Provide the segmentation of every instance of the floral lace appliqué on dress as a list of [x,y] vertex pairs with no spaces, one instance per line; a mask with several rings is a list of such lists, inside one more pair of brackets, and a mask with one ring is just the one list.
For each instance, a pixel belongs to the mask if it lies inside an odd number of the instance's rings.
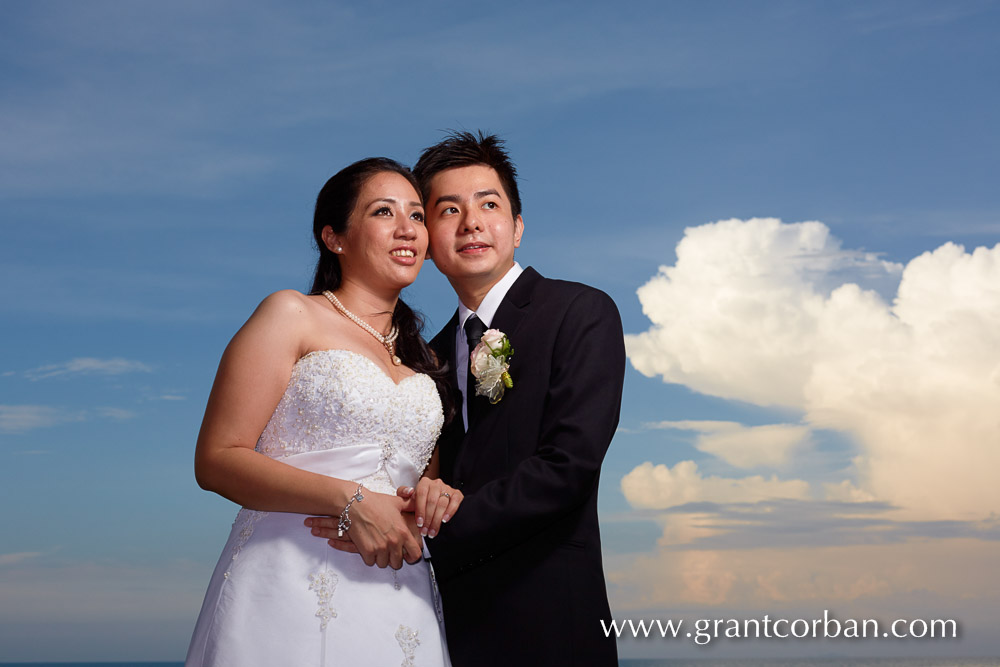
[[231,575],[232,562],[236,561],[243,547],[252,536],[255,523],[261,519],[267,516],[268,512],[262,512],[243,508],[239,513],[234,523],[234,530],[238,527],[239,531],[237,540],[232,549],[231,562],[229,567],[226,571],[223,576],[227,578]]
[[400,667],[415,667],[414,658],[415,652],[420,643],[418,632],[401,624],[396,631],[395,636],[404,655],[404,659]]
[[338,575],[328,570],[319,573],[309,575],[310,584],[309,589],[315,591],[318,599],[318,609],[315,615],[321,619],[320,628],[325,630],[330,620],[336,617],[337,613],[332,606],[332,599],[339,579]]

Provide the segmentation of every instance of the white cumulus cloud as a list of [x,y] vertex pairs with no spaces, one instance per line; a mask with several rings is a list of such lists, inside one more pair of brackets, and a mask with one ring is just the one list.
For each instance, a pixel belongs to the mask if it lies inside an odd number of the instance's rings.
[[695,431],[700,434],[695,443],[697,449],[715,456],[736,467],[747,468],[766,466],[777,467],[787,463],[795,450],[809,441],[810,431],[807,426],[792,424],[773,424],[757,426],[745,426],[737,422],[721,421],[703,421],[684,420],[659,422],[647,425],[656,428]]
[[768,478],[758,475],[734,479],[715,476],[703,476],[694,461],[682,461],[671,467],[661,464],[643,463],[624,476],[621,483],[622,490],[628,502],[635,508],[650,509],[664,509],[688,503],[703,502],[723,503],[738,502],[753,502],[777,498],[805,499],[809,497],[809,483],[799,480],[783,481],[774,476]]
[[[649,331],[625,337],[629,357],[636,370],[714,396],[799,409],[809,427],[840,430],[852,436],[861,451],[855,460],[858,486],[827,490],[832,496],[882,499],[925,517],[972,518],[1000,511],[1000,487],[992,479],[1000,464],[1000,268],[1000,245],[970,252],[951,242],[911,260],[905,267],[881,261],[875,254],[845,250],[819,221],[787,224],[775,219],[725,220],[689,229],[677,248],[677,259],[637,291],[644,311],[653,324]],[[890,303],[872,285],[884,290],[898,277],[896,296]]]

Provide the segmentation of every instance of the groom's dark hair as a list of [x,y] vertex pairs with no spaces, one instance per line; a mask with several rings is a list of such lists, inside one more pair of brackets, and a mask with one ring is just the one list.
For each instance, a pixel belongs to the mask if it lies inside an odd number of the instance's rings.
[[476,134],[466,131],[450,131],[445,139],[434,145],[425,149],[414,167],[413,172],[420,184],[425,206],[431,206],[432,202],[428,200],[431,181],[436,174],[447,169],[475,165],[482,165],[492,168],[497,174],[508,198],[511,203],[512,217],[516,218],[521,212],[521,202],[517,184],[517,176],[516,169],[504,147],[505,142],[494,134],[485,134],[480,129]]

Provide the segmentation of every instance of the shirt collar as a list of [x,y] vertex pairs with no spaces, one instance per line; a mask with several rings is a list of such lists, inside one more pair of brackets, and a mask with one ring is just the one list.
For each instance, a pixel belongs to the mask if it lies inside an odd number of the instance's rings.
[[475,313],[487,328],[491,326],[494,316],[507,292],[523,271],[522,267],[515,261],[513,265],[503,277],[491,288],[483,299],[479,307],[474,311],[470,309],[460,301],[458,306],[459,324],[458,330],[462,331],[466,321],[471,314]]

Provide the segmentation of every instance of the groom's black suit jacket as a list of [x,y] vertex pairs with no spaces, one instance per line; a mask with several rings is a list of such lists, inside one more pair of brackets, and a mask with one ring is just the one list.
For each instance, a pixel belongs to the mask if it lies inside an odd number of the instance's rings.
[[578,283],[546,279],[529,267],[517,278],[500,305],[490,326],[507,334],[515,350],[509,370],[515,385],[493,406],[483,397],[467,434],[463,429],[455,371],[456,314],[430,344],[440,359],[448,360],[458,413],[439,438],[442,478],[465,493],[464,502],[449,523],[428,544],[442,597],[449,648],[455,667],[502,665],[617,665],[615,640],[606,638],[599,619],[611,620],[602,565],[597,509],[599,469],[618,423],[625,364],[624,342],[620,317],[614,302],[603,292]]

